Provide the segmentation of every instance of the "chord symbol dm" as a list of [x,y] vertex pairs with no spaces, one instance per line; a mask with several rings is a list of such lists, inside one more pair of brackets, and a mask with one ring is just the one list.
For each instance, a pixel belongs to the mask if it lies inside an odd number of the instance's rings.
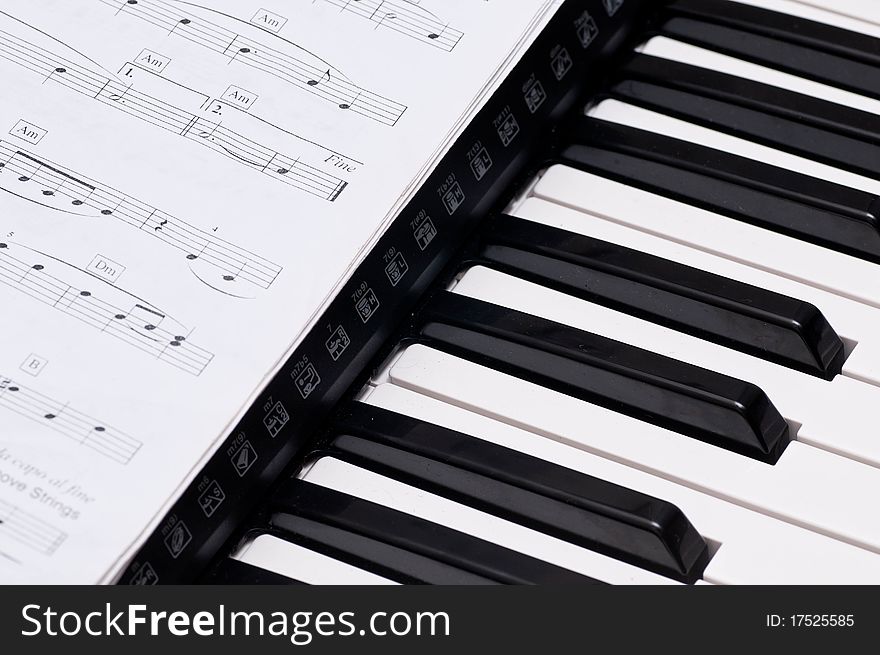
[[32,261],[26,261],[12,255],[9,243],[0,242],[0,283],[97,329],[102,333],[120,340],[133,347],[190,374],[199,375],[213,359],[213,354],[193,344],[186,335],[166,329],[163,325],[167,316],[157,310],[137,301],[134,296],[114,287],[115,291],[133,299],[127,308],[122,308],[101,299],[90,290],[77,288],[52,275],[46,270],[48,266],[64,267],[63,263],[50,258],[32,256]]
[[[114,189],[99,184],[61,166],[0,140],[0,188],[49,208],[78,215],[117,220],[182,252],[186,262],[203,262],[216,270],[217,283],[241,280],[264,289],[268,289],[282,271],[281,267],[227,241]],[[214,287],[223,290],[229,284]]]

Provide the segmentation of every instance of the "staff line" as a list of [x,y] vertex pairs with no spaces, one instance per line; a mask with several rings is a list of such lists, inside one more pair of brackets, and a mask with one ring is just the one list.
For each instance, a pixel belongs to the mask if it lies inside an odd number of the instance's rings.
[[[37,61],[41,58],[46,67],[39,72],[47,79],[52,79],[77,92],[90,96],[104,104],[115,108],[161,128],[178,133],[185,132],[187,125],[200,120],[198,116],[184,111],[168,103],[163,103],[146,94],[108,79],[105,83],[99,84],[87,75],[83,75],[76,66],[69,64],[69,68],[48,63],[52,58],[34,45],[21,46],[26,52],[10,55],[6,49],[0,47],[0,55],[5,53],[8,60],[29,70],[33,70],[28,60],[23,65],[21,57],[27,54]],[[288,171],[283,175],[269,175],[279,181],[327,200],[335,200],[337,190],[343,181],[314,167],[310,167],[309,176],[304,176],[302,170]],[[234,152],[237,147],[255,151],[272,152],[275,158],[278,154],[224,127],[220,130],[227,142],[216,145],[202,138],[197,141],[222,154],[233,155],[242,163],[246,161]],[[312,171],[320,173],[320,186],[315,186]],[[266,173],[262,161],[250,168]],[[266,154],[267,164],[272,159]],[[296,174],[287,176],[291,172]]]
[[[67,198],[98,210],[111,211],[111,215],[129,226],[134,227],[188,254],[199,254],[199,258],[229,272],[233,270],[242,271],[242,277],[267,289],[282,271],[281,267],[259,258],[254,254],[208,234],[168,214],[151,209],[141,212],[128,210],[134,203],[125,196],[108,194],[98,187],[83,200],[79,200],[85,196],[65,192],[63,185],[53,190],[53,195]],[[28,173],[28,182],[42,183],[45,187],[54,187],[56,181],[38,170],[34,173],[18,167],[9,158],[0,168],[0,175],[5,170],[13,174]],[[164,220],[168,221],[163,227],[159,224]],[[162,227],[158,231],[154,227]]]
[[[123,13],[168,30],[169,35],[176,35],[227,57],[232,50],[230,61],[237,61],[281,78],[301,89],[336,103],[342,109],[353,109],[358,106],[357,113],[390,126],[394,126],[406,110],[406,106],[356,85],[330,65],[316,57],[320,64],[316,65],[275,49],[259,41],[221,27],[206,19],[186,17],[158,0],[139,0],[136,5],[123,4]],[[323,82],[323,76],[332,70],[335,74],[327,83]],[[110,7],[117,6],[110,0],[99,0]],[[155,20],[147,20],[149,15]]]
[[123,464],[128,464],[143,446],[142,442],[129,436],[113,427],[70,407],[69,403],[62,403],[41,393],[19,384],[9,377],[0,376],[0,406],[21,416],[25,417],[107,457]]
[[[213,359],[212,354],[192,344],[186,337],[168,332],[158,325],[134,323],[130,315],[133,310],[124,310],[98,298],[92,294],[76,288],[9,254],[8,244],[0,244],[0,263],[0,282],[45,304],[127,343],[191,374],[199,375]],[[61,303],[68,297],[72,298],[66,306]],[[145,340],[155,341],[152,348]],[[1,275],[4,271],[13,275]]]

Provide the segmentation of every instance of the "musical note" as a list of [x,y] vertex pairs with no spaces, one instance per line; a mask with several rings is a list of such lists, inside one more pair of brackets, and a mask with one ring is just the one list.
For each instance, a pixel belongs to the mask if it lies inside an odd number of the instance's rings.
[[352,106],[356,105],[360,97],[361,96],[357,95],[347,102],[340,103],[339,108],[343,110],[351,110]]
[[[267,290],[282,271],[281,267],[193,225],[113,189],[102,185],[49,160],[39,157],[0,140],[0,188],[54,210],[81,216],[109,218],[115,219],[184,253],[188,263],[197,260],[219,271],[217,278],[230,271],[237,271],[236,278]],[[36,190],[29,194],[27,189],[30,185]],[[281,158],[276,155],[275,163]]]
[[0,408],[20,415],[44,427],[69,438],[121,464],[128,464],[142,446],[140,442],[101,421],[80,412],[45,395],[23,386],[11,378],[0,376]]
[[[67,89],[89,97],[161,129],[178,134],[260,172],[264,172],[275,151],[249,139],[218,123],[213,123],[175,106],[102,75],[83,66],[79,66],[10,33],[0,29],[0,59],[45,76],[47,70],[63,68],[64,74],[51,77],[53,82]],[[285,177],[272,176],[277,180],[300,190],[332,202],[338,197],[338,190],[343,180],[305,162],[301,162]]]
[[307,83],[310,86],[317,86],[324,82],[325,77],[327,83],[331,82],[331,72],[329,68],[328,68],[320,79],[314,80],[308,80]]
[[0,537],[20,543],[44,555],[52,555],[66,539],[68,535],[50,524],[22,510],[19,507],[0,499]]
[[[192,375],[199,376],[213,359],[213,354],[191,343],[180,327],[172,330],[161,327],[167,315],[137,301],[133,295],[121,289],[105,285],[105,290],[132,299],[128,310],[101,299],[90,289],[80,289],[49,273],[46,268],[61,269],[68,265],[47,256],[38,256],[35,250],[28,260],[12,255],[12,244],[0,241],[0,283],[96,329],[158,359]],[[21,245],[18,249],[30,250]]]
[[[320,1],[340,8],[341,12],[347,12],[364,18],[375,24],[374,30],[382,27],[405,35],[425,44],[450,52],[458,45],[464,35],[461,31],[452,28],[433,13],[409,0],[320,0]],[[319,0],[312,0],[313,4]]]
[[[169,29],[169,33],[227,57],[230,63],[235,62],[255,68],[337,105],[349,103],[351,112],[393,127],[407,110],[406,106],[360,87],[326,62],[301,47],[278,36],[273,37],[286,49],[295,49],[294,54],[275,48],[255,38],[246,37],[205,18],[192,13],[196,9],[212,11],[209,7],[198,7],[189,3],[178,3],[165,0],[140,0],[133,4],[125,4],[117,13],[122,16],[133,16],[158,27]],[[97,0],[113,8],[120,9],[118,0]],[[358,104],[354,105],[346,100],[358,96]],[[191,13],[185,19],[181,18],[183,12]],[[266,33],[254,27],[265,38]],[[185,28],[180,27],[186,19]]]

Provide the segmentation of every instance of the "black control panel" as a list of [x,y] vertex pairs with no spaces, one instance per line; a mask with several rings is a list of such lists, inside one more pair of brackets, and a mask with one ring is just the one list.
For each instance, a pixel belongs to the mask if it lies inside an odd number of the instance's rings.
[[641,24],[647,0],[567,0],[539,39],[445,157],[348,282],[294,354],[167,515],[122,575],[120,584],[166,584],[191,582],[201,573],[285,469],[304,453],[331,413],[409,314],[478,222],[510,194],[513,185],[536,160],[554,126],[599,79],[603,68]]

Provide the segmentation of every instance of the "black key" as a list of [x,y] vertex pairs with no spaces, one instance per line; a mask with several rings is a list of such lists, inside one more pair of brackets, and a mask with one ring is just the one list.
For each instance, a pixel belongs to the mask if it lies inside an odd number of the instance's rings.
[[487,222],[481,234],[482,247],[476,262],[586,300],[830,380],[840,372],[845,357],[843,343],[818,309],[808,303],[608,242],[508,216],[500,216]]
[[230,558],[226,558],[201,579],[200,583],[216,585],[298,585],[302,583],[277,573],[236,560]]
[[334,436],[328,450],[333,456],[530,528],[686,583],[699,580],[709,558],[706,543],[680,510],[670,503],[473,437],[372,406],[353,403],[332,426]]
[[626,344],[517,311],[447,292],[434,296],[418,315],[418,338],[432,347],[522,379],[765,462],[775,463],[789,442],[788,425],[764,393],[755,385]]
[[791,91],[701,67],[645,55],[635,55],[619,72],[620,80],[611,86],[610,95],[621,100],[743,138],[871,177],[880,178],[880,116]]
[[596,580],[422,519],[310,483],[293,479],[284,484],[270,502],[276,510],[270,517],[270,529],[275,535],[317,550],[379,575],[402,583],[419,584],[601,584]]
[[880,262],[880,199],[875,195],[714,149],[640,129],[583,116],[578,120],[569,134],[571,145],[563,149],[560,160],[568,165],[768,229],[870,261]]
[[663,13],[658,33],[832,86],[880,99],[880,40],[870,36],[790,15],[726,0],[676,0],[668,5]]

